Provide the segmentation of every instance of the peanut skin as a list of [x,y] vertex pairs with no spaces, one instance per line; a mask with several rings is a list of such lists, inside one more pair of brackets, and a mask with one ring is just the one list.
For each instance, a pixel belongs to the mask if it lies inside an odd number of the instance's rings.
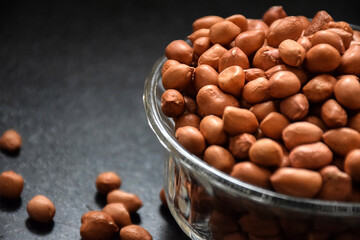
[[246,161],[235,164],[232,170],[230,175],[242,181],[258,186],[263,188],[270,189],[270,180],[271,172],[267,169],[259,166],[253,163],[248,161]]
[[317,169],[321,168],[331,163],[332,159],[333,159],[333,155],[331,151],[325,144],[321,142],[313,143],[308,144],[300,145],[296,147],[290,152],[289,159],[292,167],[296,168]]
[[246,109],[241,109],[241,108],[229,106],[225,108],[223,116],[224,128],[225,131],[230,135],[235,135],[243,133],[252,133],[256,131],[259,125],[259,124],[254,114],[250,111]]

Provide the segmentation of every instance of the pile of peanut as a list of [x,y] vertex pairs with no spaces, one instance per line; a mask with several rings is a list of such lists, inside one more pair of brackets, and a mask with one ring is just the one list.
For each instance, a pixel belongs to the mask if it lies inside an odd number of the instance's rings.
[[225,18],[218,16],[206,16],[193,21],[193,32],[188,37],[189,41],[175,40],[168,44],[165,50],[167,59],[162,68],[162,85],[166,89],[161,98],[161,107],[164,114],[175,121],[175,135],[178,141],[183,147],[215,168],[245,182],[291,196],[342,201],[360,201],[360,191],[357,187],[360,180],[360,33],[343,21],[335,21],[326,11],[319,11],[310,22],[305,16],[288,16],[281,6],[270,7],[261,20],[247,19],[242,15],[238,14]]

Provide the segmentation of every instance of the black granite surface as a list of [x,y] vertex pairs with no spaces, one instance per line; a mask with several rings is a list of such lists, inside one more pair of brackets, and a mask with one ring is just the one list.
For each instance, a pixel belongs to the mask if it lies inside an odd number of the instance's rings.
[[[194,20],[205,15],[216,14],[224,17],[237,13],[253,18],[259,18],[268,7],[277,4],[282,4],[289,15],[305,15],[311,18],[318,10],[325,9],[336,19],[360,24],[360,1],[287,2],[255,1],[159,1],[136,0],[132,1],[52,1],[0,1],[0,133],[12,127],[23,136],[23,146],[18,156],[9,156],[0,152],[0,172],[12,169],[24,177],[25,185],[21,198],[14,201],[0,200],[0,239],[12,240],[23,239],[79,239],[80,218],[86,211],[102,209],[105,202],[103,197],[96,194],[94,182],[98,174],[104,171],[116,171],[123,180],[122,189],[137,194],[145,204],[133,218],[134,222],[146,228],[155,239],[169,239],[182,240],[187,239],[165,208],[161,207],[158,193],[162,187],[162,171],[164,151],[148,126],[142,104],[142,95],[144,81],[153,64],[163,53],[165,47],[171,40],[183,38],[189,34]],[[27,202],[37,194],[47,195],[55,204],[57,210],[53,224],[39,225],[28,219],[26,208]]]

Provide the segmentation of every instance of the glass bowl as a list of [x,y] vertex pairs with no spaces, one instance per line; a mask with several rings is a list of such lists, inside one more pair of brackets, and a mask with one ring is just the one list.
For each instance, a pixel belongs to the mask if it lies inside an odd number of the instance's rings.
[[299,198],[278,193],[248,184],[232,177],[214,168],[186,150],[178,143],[174,136],[174,122],[162,113],[160,105],[161,94],[165,91],[161,83],[161,67],[166,60],[164,56],[156,62],[145,83],[144,89],[143,102],[149,125],[165,149],[164,189],[169,209],[182,230],[192,239],[196,240],[211,239],[221,240],[232,239],[265,239],[269,240],[278,239],[309,239],[360,239],[360,203],[341,202]]

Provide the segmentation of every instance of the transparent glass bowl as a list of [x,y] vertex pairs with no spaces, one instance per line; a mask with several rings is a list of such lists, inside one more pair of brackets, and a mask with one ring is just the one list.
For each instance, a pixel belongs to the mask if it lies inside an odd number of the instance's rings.
[[190,238],[195,240],[206,239],[266,239],[270,240],[277,239],[349,239],[360,239],[360,203],[338,202],[292,197],[254,186],[238,180],[212,167],[180,146],[174,136],[174,122],[162,113],[160,105],[161,96],[164,91],[161,82],[161,67],[166,60],[165,56],[156,62],[145,83],[143,101],[149,125],[161,143],[166,148],[164,178],[164,187],[169,209],[179,225]]

